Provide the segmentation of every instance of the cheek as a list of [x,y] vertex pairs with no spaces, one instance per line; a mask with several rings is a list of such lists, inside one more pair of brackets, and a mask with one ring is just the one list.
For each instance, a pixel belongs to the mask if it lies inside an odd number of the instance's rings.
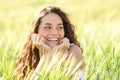
[[39,30],[38,33],[41,37],[45,38],[47,36],[47,32],[43,31],[44,30]]
[[47,34],[46,33],[39,25],[38,32],[38,34],[42,37],[43,37]]
[[65,34],[65,32],[63,30],[61,33],[61,37],[64,38]]
[[65,35],[64,36],[64,32],[61,36],[62,36],[63,39]]
[[42,32],[38,33],[41,37],[45,38],[47,35],[45,32]]

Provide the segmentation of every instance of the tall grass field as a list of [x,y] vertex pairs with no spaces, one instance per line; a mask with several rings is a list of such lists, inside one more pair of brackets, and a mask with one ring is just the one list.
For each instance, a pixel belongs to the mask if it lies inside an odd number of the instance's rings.
[[[32,19],[37,12],[41,9],[41,7],[48,5],[52,5],[60,7],[68,13],[71,21],[76,26],[75,28],[78,39],[81,44],[81,46],[83,49],[83,54],[85,59],[86,65],[86,67],[85,80],[120,80],[120,0],[0,0],[0,80],[13,80],[14,67],[17,56],[22,46],[25,41],[25,38],[27,35],[28,30],[31,24]],[[51,73],[51,76],[54,76],[59,77],[60,75],[55,74]],[[58,78],[52,78],[48,80],[52,80],[55,79],[57,80],[61,80]],[[68,80],[67,76],[62,78],[64,80]]]

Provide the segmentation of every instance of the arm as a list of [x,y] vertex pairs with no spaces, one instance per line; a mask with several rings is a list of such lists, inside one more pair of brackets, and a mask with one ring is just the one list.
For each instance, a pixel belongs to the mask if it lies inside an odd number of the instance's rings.
[[85,63],[83,55],[82,49],[76,45],[71,45],[69,52],[69,56],[71,53],[76,62],[75,63],[76,66],[80,64],[80,65],[77,70],[78,72],[77,76],[78,75],[80,79],[81,80],[83,80],[85,77]]
[[80,72],[84,72],[85,70],[85,63],[82,51],[82,49],[76,45],[71,45],[69,52],[71,55],[72,53],[76,60],[77,65],[79,63],[81,63],[81,66],[79,68]]

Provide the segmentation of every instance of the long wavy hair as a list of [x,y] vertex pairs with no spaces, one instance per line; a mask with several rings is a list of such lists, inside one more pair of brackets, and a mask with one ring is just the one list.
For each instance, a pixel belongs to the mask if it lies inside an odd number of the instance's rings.
[[45,16],[50,13],[55,13],[60,16],[63,22],[65,34],[64,37],[67,37],[70,41],[70,43],[73,43],[79,46],[80,48],[80,44],[77,40],[77,38],[75,34],[74,29],[75,28],[73,24],[72,25],[69,19],[68,14],[67,14],[59,8],[57,7],[51,6],[49,6],[44,8],[33,18],[32,23],[32,25],[28,35],[27,34],[27,38],[26,42],[23,47],[18,57],[15,67],[15,74],[20,77],[18,78],[21,80],[25,79],[28,75],[27,73],[32,73],[32,71],[34,71],[38,64],[38,63],[40,60],[39,50],[35,47],[32,45],[31,36],[34,33],[38,33],[38,27],[41,23],[41,19]]

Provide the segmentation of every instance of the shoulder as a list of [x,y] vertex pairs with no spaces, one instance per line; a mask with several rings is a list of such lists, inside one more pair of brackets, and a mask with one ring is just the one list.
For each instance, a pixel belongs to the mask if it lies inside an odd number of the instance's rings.
[[69,56],[71,54],[75,57],[76,61],[76,63],[81,63],[80,70],[80,71],[84,71],[85,69],[85,64],[86,66],[84,59],[82,48],[78,47],[80,46],[75,45],[71,45],[70,49],[69,50]]
[[75,45],[71,45],[69,50],[69,54],[73,54],[77,59],[83,59],[83,55],[82,48],[81,48],[78,46],[74,44]]
[[70,46],[70,51],[80,52],[78,53],[82,54],[82,48],[81,48],[75,44]]

